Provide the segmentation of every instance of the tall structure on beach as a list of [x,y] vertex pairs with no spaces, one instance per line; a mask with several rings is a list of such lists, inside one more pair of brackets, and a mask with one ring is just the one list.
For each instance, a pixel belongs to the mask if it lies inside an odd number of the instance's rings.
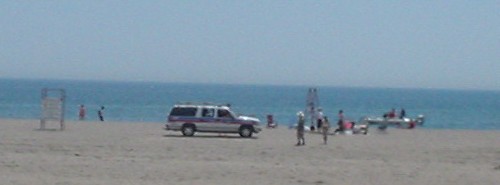
[[42,111],[41,109],[40,126],[40,130],[45,130],[47,122],[51,121],[55,121],[59,122],[60,126],[60,131],[65,129],[64,119],[65,105],[66,94],[64,89],[55,89],[43,88],[41,92],[41,105]]
[[316,119],[316,116],[318,111],[319,105],[320,107],[318,93],[317,88],[309,88],[307,95],[306,103],[305,118],[309,120],[310,121],[310,125],[311,127],[315,125],[314,123]]

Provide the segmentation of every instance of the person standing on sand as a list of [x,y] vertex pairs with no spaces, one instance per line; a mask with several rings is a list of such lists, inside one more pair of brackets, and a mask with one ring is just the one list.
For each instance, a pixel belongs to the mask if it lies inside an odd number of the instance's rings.
[[322,108],[318,108],[318,111],[316,116],[317,122],[318,133],[319,132],[321,132],[323,119],[324,115],[322,111]]
[[82,105],[84,104],[80,105],[79,114],[79,120],[84,120],[86,115],[86,109],[84,105]]
[[329,127],[330,124],[328,120],[327,116],[324,116],[323,122],[322,125],[322,132],[324,144],[326,145],[327,143]]
[[343,110],[339,110],[338,117],[338,123],[337,121],[338,128],[333,132],[338,133],[343,133],[344,129],[344,115]]
[[103,106],[102,105],[100,110],[98,110],[98,116],[100,121],[104,121],[104,119],[103,114],[104,116],[104,111],[105,107]]
[[302,112],[298,112],[297,114],[298,118],[297,133],[297,137],[298,141],[296,145],[296,146],[305,145],[304,130],[305,132],[304,123],[305,125],[304,113]]

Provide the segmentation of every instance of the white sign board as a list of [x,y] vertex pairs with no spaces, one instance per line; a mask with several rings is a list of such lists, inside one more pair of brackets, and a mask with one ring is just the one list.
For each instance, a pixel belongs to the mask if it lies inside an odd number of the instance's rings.
[[51,120],[60,120],[62,115],[62,101],[59,99],[51,98],[47,98],[43,100],[43,106],[42,111],[43,109],[43,116],[46,120],[50,119]]
[[45,130],[45,128],[47,121],[58,121],[60,124],[60,130],[64,130],[65,126],[64,125],[64,109],[65,91],[62,89],[51,89],[43,88],[42,91],[41,113],[40,126],[40,130]]

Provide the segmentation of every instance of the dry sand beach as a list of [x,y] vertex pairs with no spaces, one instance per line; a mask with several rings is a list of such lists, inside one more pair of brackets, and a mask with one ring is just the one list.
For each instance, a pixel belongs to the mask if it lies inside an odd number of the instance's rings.
[[[86,184],[114,185],[161,184],[241,184],[401,184],[417,184],[434,185],[439,184],[468,185],[472,184],[491,185],[500,185],[500,131],[429,130],[421,129],[411,130],[389,129],[385,135],[372,130],[368,136],[330,136],[328,145],[323,145],[321,135],[312,133],[306,134],[306,145],[296,147],[295,131],[284,128],[266,129],[251,139],[242,139],[238,135],[198,134],[193,137],[184,137],[178,132],[168,132],[162,129],[163,125],[151,123],[67,122],[65,131],[38,131],[39,124],[38,120],[0,120],[0,184],[52,185],[67,184],[73,185]],[[50,123],[50,127],[58,128],[55,123]]]

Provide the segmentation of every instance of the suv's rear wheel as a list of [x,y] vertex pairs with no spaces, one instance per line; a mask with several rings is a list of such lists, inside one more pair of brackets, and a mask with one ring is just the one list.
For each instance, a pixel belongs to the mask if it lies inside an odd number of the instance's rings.
[[182,128],[182,134],[185,136],[193,136],[195,132],[195,128],[194,125],[184,125]]
[[239,129],[239,133],[241,137],[251,137],[253,133],[253,127],[251,126],[243,126]]

